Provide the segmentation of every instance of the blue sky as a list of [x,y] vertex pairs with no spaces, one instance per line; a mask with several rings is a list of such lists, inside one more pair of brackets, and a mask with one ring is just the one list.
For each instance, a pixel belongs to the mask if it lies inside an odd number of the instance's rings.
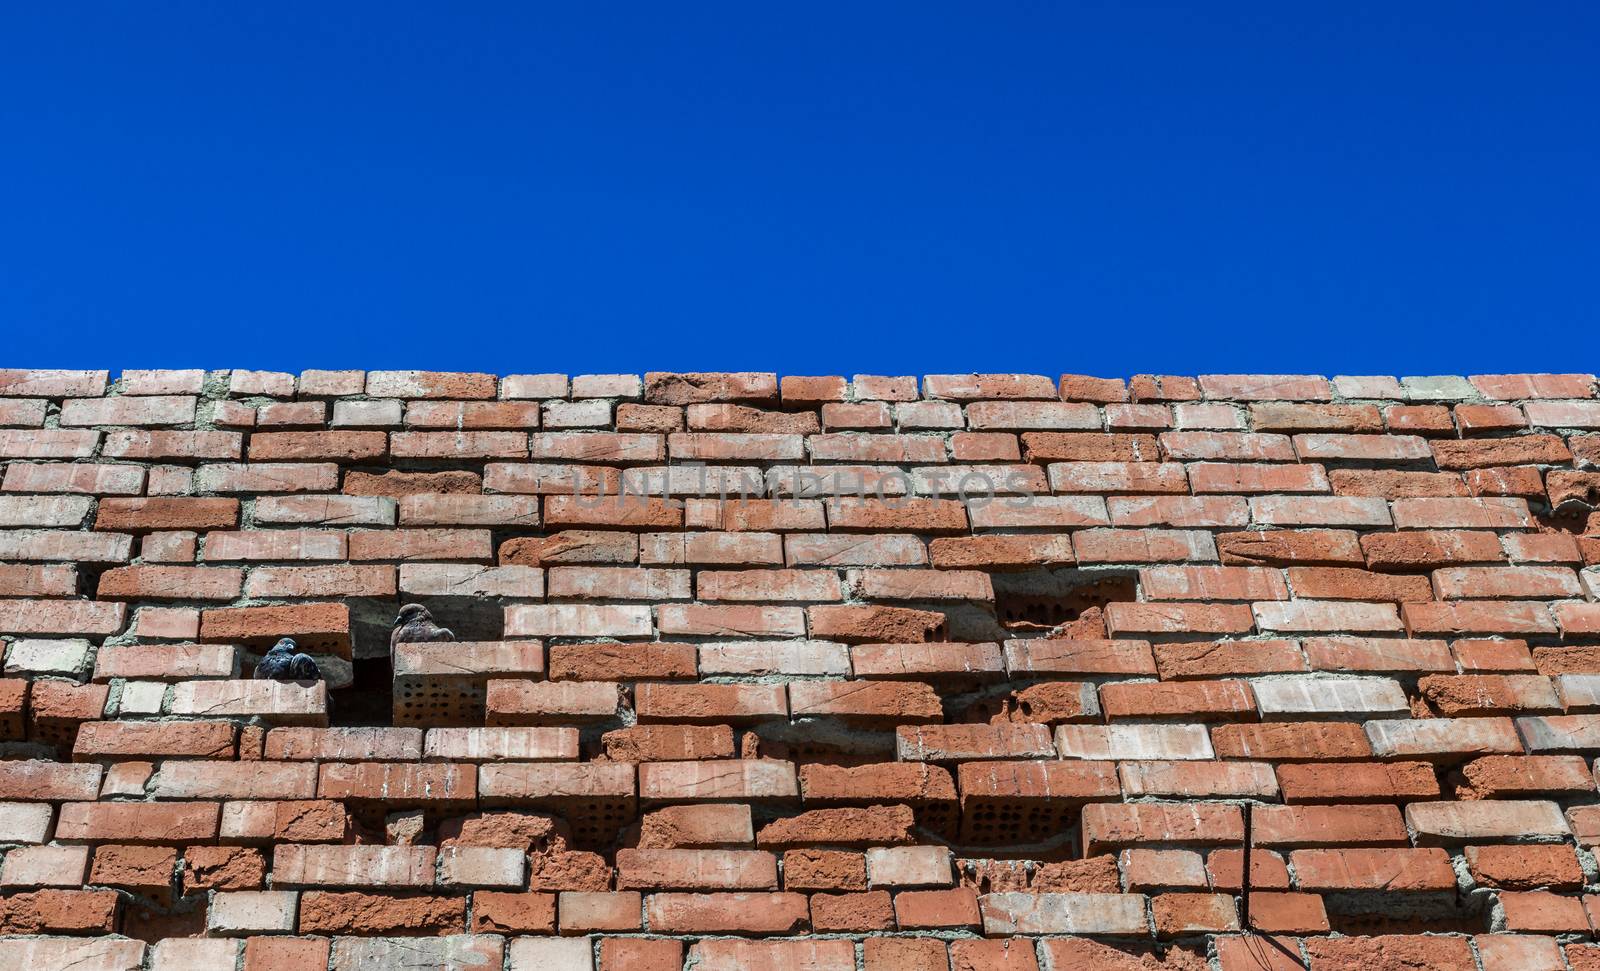
[[1180,3],[432,4],[386,2],[10,4],[0,20],[0,309],[7,366],[418,367],[509,372],[753,369],[808,373],[1293,371],[1404,374],[1596,369],[1600,8],[1592,3]]

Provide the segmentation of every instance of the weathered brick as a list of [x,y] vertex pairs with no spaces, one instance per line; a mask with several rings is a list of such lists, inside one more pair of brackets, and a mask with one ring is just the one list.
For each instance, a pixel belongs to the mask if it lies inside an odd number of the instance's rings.
[[1020,934],[1077,934],[1086,935],[1141,936],[1146,932],[1145,897],[1139,894],[1062,894],[990,893],[979,898],[985,933],[989,935]]

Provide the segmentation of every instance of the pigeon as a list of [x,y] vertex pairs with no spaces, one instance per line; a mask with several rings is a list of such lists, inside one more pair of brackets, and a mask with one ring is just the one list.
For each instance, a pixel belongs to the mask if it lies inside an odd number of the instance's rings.
[[320,680],[321,674],[316,662],[309,656],[298,653],[298,646],[292,638],[285,637],[276,643],[256,666],[254,674],[255,679],[268,679],[280,681],[311,681]]
[[456,641],[455,635],[448,629],[438,626],[425,606],[413,603],[401,607],[391,634],[391,649],[401,643]]

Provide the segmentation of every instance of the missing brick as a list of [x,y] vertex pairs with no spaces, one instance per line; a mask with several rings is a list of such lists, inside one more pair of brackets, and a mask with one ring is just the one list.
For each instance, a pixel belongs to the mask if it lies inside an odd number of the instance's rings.
[[393,672],[389,657],[357,659],[352,665],[352,676],[348,686],[331,690],[329,694],[329,724],[338,727],[391,727],[394,723],[392,697]]
[[1136,601],[1138,597],[1137,575],[1129,571],[1066,570],[1037,570],[1019,573],[998,573],[993,575],[996,620],[1007,638],[1048,637],[1087,639],[1106,638],[1104,608],[1111,603]]

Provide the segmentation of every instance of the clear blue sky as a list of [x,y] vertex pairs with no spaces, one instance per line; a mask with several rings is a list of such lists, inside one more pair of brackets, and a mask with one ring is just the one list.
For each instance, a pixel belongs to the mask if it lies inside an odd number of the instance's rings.
[[508,372],[756,369],[795,373],[1294,371],[1415,374],[1596,368],[1600,250],[1600,7],[1591,2],[1075,3],[209,3],[11,3],[0,17],[0,306],[5,366],[420,367]]

